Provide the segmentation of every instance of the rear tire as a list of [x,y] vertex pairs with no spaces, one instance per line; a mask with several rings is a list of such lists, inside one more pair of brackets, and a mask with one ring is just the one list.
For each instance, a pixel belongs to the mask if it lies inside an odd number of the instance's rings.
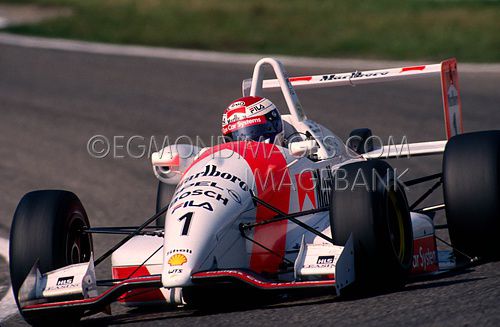
[[452,245],[457,249],[456,253],[457,257],[461,257],[458,250],[470,256],[476,256],[488,259],[498,259],[500,255],[497,238],[500,231],[500,131],[484,131],[457,135],[450,139],[446,146],[443,163],[443,189],[449,233]]
[[[409,208],[403,188],[396,180],[396,175],[393,169],[385,161],[373,160],[349,164],[340,168],[337,172],[335,185],[337,189],[333,188],[330,206],[330,219],[333,239],[336,245],[344,246],[352,232],[353,237],[356,279],[351,290],[357,293],[375,290],[385,290],[399,287],[403,285],[411,268],[413,249],[413,235]],[[345,172],[345,180],[341,172]],[[340,179],[347,183],[342,184]]]
[[[43,190],[28,193],[22,198],[15,211],[10,234],[10,246],[9,261],[11,281],[16,302],[23,315],[18,299],[19,290],[29,272],[38,259],[41,274],[69,265],[89,261],[93,248],[91,235],[82,233],[81,230],[90,226],[86,213],[80,201],[76,195],[70,192],[58,190]],[[31,325],[46,325],[56,319],[60,323],[62,319],[66,322],[73,322],[81,317],[73,313],[71,317],[64,317],[30,316],[25,318]]]

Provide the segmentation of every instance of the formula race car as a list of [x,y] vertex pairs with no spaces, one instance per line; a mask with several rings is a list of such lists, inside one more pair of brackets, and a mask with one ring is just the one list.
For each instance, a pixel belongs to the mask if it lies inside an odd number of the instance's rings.
[[[373,289],[391,289],[400,287],[413,276],[433,276],[484,259],[497,259],[500,252],[495,240],[500,230],[500,130],[463,134],[457,66],[454,58],[439,64],[315,76],[288,77],[281,62],[265,57],[256,64],[252,79],[243,81],[243,96],[258,96],[268,89],[281,89],[290,114],[282,115],[286,145],[249,141],[226,142],[206,149],[187,144],[171,145],[152,155],[153,170],[159,180],[157,213],[138,226],[91,227],[83,206],[76,195],[68,191],[52,190],[32,191],[22,198],[15,213],[10,234],[10,270],[12,286],[20,313],[30,324],[40,325],[57,321],[76,322],[84,316],[109,310],[109,304],[116,301],[129,306],[152,304],[203,306],[218,295],[244,297],[247,292],[258,295],[322,289],[341,296]],[[322,125],[307,118],[295,93],[296,89],[352,85],[439,75],[441,80],[447,140],[407,144],[401,148],[389,145],[376,148],[371,141],[371,130],[355,129],[346,143]],[[396,172],[383,158],[406,156],[443,155],[442,172],[406,181],[399,180]],[[124,234],[123,240],[95,259],[92,234]],[[433,187],[412,204],[408,204],[405,189],[429,181],[435,181]],[[97,279],[94,268],[111,256],[112,279]],[[434,234],[437,228],[448,228],[450,237],[449,250],[439,252],[435,243],[442,240]],[[445,203],[422,207],[423,200],[442,185]],[[447,225],[436,225],[433,220],[434,212],[445,209]],[[267,65],[275,71],[276,79],[264,79],[263,69]],[[177,185],[174,195],[166,201],[167,185]]]

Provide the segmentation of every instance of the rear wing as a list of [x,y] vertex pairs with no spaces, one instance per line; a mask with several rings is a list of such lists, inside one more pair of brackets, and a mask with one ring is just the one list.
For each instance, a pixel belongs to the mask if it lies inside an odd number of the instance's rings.
[[[444,118],[445,122],[445,130],[448,139],[457,134],[463,133],[462,114],[461,102],[458,79],[457,62],[455,58],[444,61],[438,64],[414,66],[365,71],[359,71],[344,73],[337,73],[307,76],[301,76],[285,78],[285,83],[280,83],[280,78],[264,80],[262,78],[262,74],[254,72],[254,78],[263,80],[257,80],[247,79],[243,81],[242,86],[243,96],[254,95],[259,95],[263,89],[269,90],[278,89],[283,89],[285,84],[293,86],[289,87],[292,91],[291,98],[296,98],[293,90],[345,86],[352,86],[389,81],[394,81],[414,78],[425,77],[440,76]],[[306,118],[302,111],[300,104],[296,99],[286,99],[289,106],[290,112],[299,122]]]

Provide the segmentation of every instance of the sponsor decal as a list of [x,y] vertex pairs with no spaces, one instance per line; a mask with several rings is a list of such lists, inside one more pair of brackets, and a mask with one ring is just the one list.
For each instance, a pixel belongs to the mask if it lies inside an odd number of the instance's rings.
[[255,117],[236,121],[231,121],[233,120],[228,119],[228,124],[224,126],[223,125],[222,131],[224,135],[236,130],[250,126],[266,123],[265,117],[261,116],[257,116],[259,117]]
[[213,207],[212,206],[209,202],[195,203],[194,199],[190,201],[187,201],[179,204],[173,207],[172,214],[178,209],[181,208],[193,207],[197,207],[205,209],[209,211],[213,211]]
[[384,76],[390,73],[388,71],[371,73],[365,73],[360,71],[356,71],[348,74],[337,74],[323,75],[320,81],[342,80],[356,79],[360,78],[371,77]]
[[186,253],[191,254],[192,252],[192,250],[188,249],[172,249],[174,250],[170,250],[165,253],[166,256],[171,254],[174,253]]
[[310,269],[320,269],[329,268],[333,268],[335,267],[332,262],[332,264],[312,264],[304,265],[303,268]]
[[70,276],[68,277],[62,277],[58,278],[56,285],[57,286],[68,286],[72,284],[73,284],[74,276]]
[[265,104],[259,103],[261,104],[258,104],[250,108],[249,109],[250,114],[253,114],[261,111],[267,108],[263,105]]
[[[225,188],[218,186],[217,182],[205,181],[198,181],[200,182],[191,183],[183,187],[176,191],[174,195],[170,205],[172,205],[178,201],[185,198],[189,196],[206,196],[211,198],[215,198],[216,200],[221,202],[226,206],[228,202],[228,198],[225,197],[217,191],[200,189],[190,190],[190,188],[195,187],[209,187],[217,190],[224,191]],[[241,198],[237,192],[231,189],[227,189],[230,198],[237,202],[241,204]]]
[[319,256],[316,263],[319,265],[324,264],[333,264],[335,256],[331,255],[332,256]]
[[191,181],[200,177],[219,177],[226,180],[230,181],[235,184],[239,186],[244,192],[249,190],[247,183],[237,176],[233,175],[229,173],[219,171],[215,165],[206,165],[204,171],[192,175],[183,180],[179,185],[179,187]]
[[414,254],[413,259],[413,268],[422,268],[423,271],[427,271],[427,267],[430,267],[436,264],[437,260],[435,251],[431,251],[428,247],[424,250],[422,246],[420,246],[417,254]]
[[46,287],[47,292],[48,291],[64,289],[68,288],[77,287],[81,284],[79,282],[75,283],[74,276],[69,276],[67,277],[62,277],[58,278],[55,285],[53,286]]
[[323,75],[320,81],[324,81],[339,80],[347,80],[351,78],[351,75],[347,74],[331,74],[329,75]]
[[188,184],[177,190],[176,191],[174,195],[174,197],[175,197],[185,190],[191,187],[209,187],[214,188],[219,190],[223,190],[225,189],[219,186],[218,186],[217,182],[207,181],[199,181],[197,182]]
[[224,197],[220,194],[212,190],[208,190],[196,189],[195,190],[187,191],[184,192],[178,196],[174,198],[171,202],[173,204],[179,200],[183,199],[189,196],[205,196],[211,198],[213,198],[220,202],[222,202],[226,206],[229,200],[229,199]]
[[245,106],[245,102],[243,101],[239,101],[232,103],[228,108],[228,109],[232,109],[240,107],[244,107]]
[[184,254],[178,253],[170,257],[167,263],[171,266],[181,266],[187,262],[188,261],[186,256]]
[[224,129],[226,125],[227,124],[234,123],[238,121],[241,121],[246,118],[246,114],[239,113],[235,113],[228,117],[227,116],[226,121],[227,122],[223,123],[223,130],[222,130],[224,133]]
[[414,249],[412,267],[412,273],[416,273],[436,271],[439,267],[436,252],[436,247],[434,237],[430,236],[414,240]]
[[166,272],[169,274],[179,274],[183,272],[183,269],[177,268],[173,268],[175,269],[170,269]]

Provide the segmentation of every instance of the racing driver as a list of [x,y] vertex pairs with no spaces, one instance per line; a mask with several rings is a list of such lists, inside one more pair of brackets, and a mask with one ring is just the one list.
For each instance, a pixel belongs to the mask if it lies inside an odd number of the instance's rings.
[[226,142],[248,140],[271,143],[278,145],[283,145],[284,141],[284,135],[283,122],[277,108],[269,99],[256,96],[247,96],[233,101],[225,110],[222,117],[222,132]]

